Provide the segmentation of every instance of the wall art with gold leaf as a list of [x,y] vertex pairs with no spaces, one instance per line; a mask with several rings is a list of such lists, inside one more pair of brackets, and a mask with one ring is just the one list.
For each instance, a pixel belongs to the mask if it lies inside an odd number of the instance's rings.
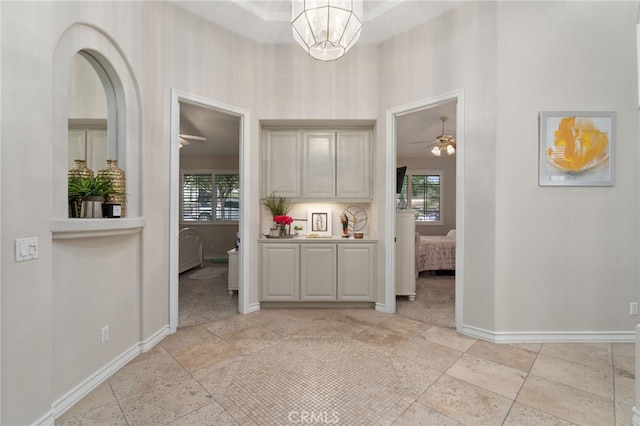
[[614,171],[615,151],[615,112],[540,112],[540,121],[539,186],[613,186],[615,175]]

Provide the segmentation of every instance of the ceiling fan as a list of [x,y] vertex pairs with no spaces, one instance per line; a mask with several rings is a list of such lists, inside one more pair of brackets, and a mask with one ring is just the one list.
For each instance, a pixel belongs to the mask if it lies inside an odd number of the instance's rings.
[[444,134],[444,122],[448,118],[444,117],[440,117],[442,125],[442,134],[432,141],[423,141],[411,142],[411,144],[429,143],[432,144],[423,149],[426,149],[432,146],[431,153],[435,156],[441,156],[442,152],[446,152],[449,156],[456,152],[456,139],[451,135]]
[[190,145],[190,140],[193,141],[198,141],[202,142],[207,140],[205,137],[201,136],[192,135],[186,134],[180,134],[179,137],[179,142],[180,148],[181,148],[186,145]]

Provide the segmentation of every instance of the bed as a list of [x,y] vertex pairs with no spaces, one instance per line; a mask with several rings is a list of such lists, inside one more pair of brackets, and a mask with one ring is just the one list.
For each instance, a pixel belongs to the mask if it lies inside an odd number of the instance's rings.
[[416,274],[423,271],[451,270],[455,270],[456,248],[456,239],[455,230],[451,230],[446,236],[422,236],[416,232]]
[[202,244],[199,233],[195,229],[189,228],[182,228],[179,233],[179,274],[195,267],[203,265],[202,248]]

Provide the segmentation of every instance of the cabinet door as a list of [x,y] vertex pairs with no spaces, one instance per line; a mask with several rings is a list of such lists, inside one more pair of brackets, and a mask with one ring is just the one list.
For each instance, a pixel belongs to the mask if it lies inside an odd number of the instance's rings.
[[299,244],[275,243],[271,244],[267,243],[261,243],[260,272],[262,301],[297,301],[299,297]]
[[299,132],[293,131],[267,131],[265,134],[265,141],[263,154],[264,178],[264,195],[267,196],[273,193],[280,196],[285,197],[297,198],[301,196],[300,173],[300,136]]
[[336,301],[336,244],[310,243],[312,244],[301,244],[300,251],[301,249],[300,257],[301,263],[300,270],[301,274],[300,279],[301,292],[300,296],[300,300],[307,301]]
[[94,171],[96,175],[99,170],[105,168],[107,164],[106,162],[108,155],[108,145],[107,130],[87,130],[86,134],[87,136],[87,167]]
[[342,131],[337,133],[336,148],[336,196],[340,198],[360,198],[371,199],[371,158],[370,133],[366,131]]
[[68,167],[69,169],[75,166],[74,160],[87,160],[86,153],[86,136],[84,130],[69,129],[68,134]]
[[303,159],[302,163],[303,167],[303,185],[302,196],[308,198],[331,198],[335,197],[335,133],[303,133]]
[[338,244],[338,258],[337,262],[338,268],[338,300],[343,301],[374,301],[375,285],[375,243],[345,243],[343,244]]

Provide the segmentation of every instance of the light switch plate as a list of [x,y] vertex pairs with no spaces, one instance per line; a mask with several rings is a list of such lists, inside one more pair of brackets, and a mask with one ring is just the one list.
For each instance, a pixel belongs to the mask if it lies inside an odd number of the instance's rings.
[[17,262],[28,260],[37,259],[39,256],[38,240],[37,237],[33,237],[29,238],[15,239],[15,258]]

